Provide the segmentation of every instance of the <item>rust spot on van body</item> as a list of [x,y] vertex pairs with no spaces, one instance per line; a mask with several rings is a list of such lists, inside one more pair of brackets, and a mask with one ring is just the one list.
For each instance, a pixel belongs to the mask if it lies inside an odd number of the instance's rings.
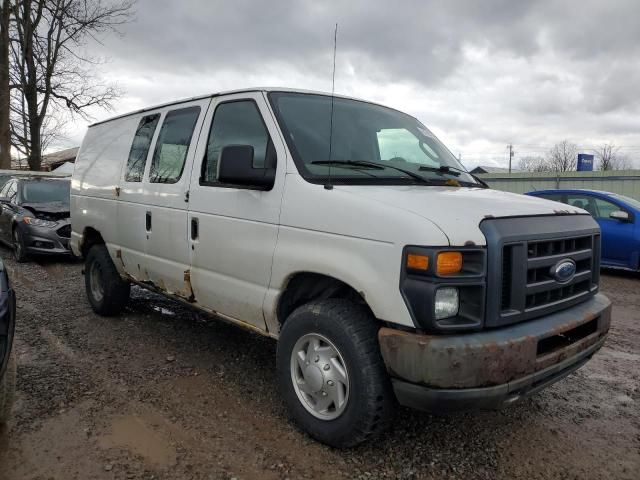
[[183,298],[192,303],[196,302],[191,283],[190,269],[184,271],[184,277],[183,275],[184,285],[184,291],[177,292],[177,295]]

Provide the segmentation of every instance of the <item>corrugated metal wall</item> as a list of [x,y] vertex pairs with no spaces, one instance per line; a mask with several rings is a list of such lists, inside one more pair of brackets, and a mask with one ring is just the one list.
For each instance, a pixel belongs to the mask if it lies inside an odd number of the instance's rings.
[[539,173],[521,172],[509,174],[482,174],[478,175],[494,189],[518,193],[523,193],[535,190],[563,188],[572,188],[608,191],[624,195],[640,200],[640,170],[625,170],[627,171],[585,172]]

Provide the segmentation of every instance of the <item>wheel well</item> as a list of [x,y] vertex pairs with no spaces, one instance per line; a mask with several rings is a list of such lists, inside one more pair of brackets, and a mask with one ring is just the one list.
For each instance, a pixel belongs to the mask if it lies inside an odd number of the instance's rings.
[[297,308],[312,301],[321,300],[332,298],[343,298],[351,300],[355,303],[360,303],[368,307],[362,295],[349,285],[339,280],[332,277],[320,274],[307,272],[298,273],[291,277],[278,303],[277,311],[278,323],[282,326],[291,313]]
[[86,257],[90,249],[93,245],[105,243],[101,235],[98,231],[91,227],[87,227],[84,231],[82,240],[81,249],[82,257]]

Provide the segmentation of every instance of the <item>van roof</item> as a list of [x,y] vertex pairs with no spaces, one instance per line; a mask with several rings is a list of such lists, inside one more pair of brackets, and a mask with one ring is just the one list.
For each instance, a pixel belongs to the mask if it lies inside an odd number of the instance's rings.
[[[333,94],[327,92],[310,90],[278,87],[257,87],[250,88],[231,90],[212,93],[171,101],[133,111],[90,124],[89,128],[118,119],[173,105],[209,98],[220,96],[240,93],[259,92],[271,92],[275,91],[280,92],[301,93],[330,96]],[[391,108],[374,102],[354,97],[337,94],[332,95],[337,98],[350,99],[383,106],[387,108]]]

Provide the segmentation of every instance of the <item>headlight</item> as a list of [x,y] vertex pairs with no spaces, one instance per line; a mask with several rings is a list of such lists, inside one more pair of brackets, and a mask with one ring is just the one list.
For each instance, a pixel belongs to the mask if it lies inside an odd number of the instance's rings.
[[57,222],[40,219],[33,217],[24,217],[24,221],[26,224],[40,227],[53,228],[57,226]]
[[443,287],[436,290],[434,306],[434,312],[436,320],[452,317],[458,314],[459,306],[459,295],[458,288],[452,287]]

